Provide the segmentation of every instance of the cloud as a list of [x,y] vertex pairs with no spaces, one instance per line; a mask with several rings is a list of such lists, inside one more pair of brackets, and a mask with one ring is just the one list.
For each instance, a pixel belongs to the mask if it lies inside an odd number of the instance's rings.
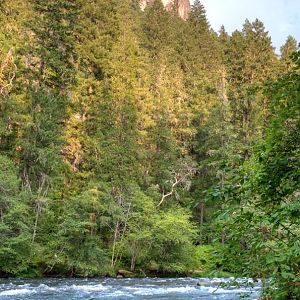
[[283,45],[288,35],[292,35],[300,42],[300,0],[219,0],[199,0],[205,7],[207,12],[207,16],[214,30],[218,31],[222,24],[223,24],[228,32],[231,32],[237,29],[241,30],[245,20],[247,17],[251,22],[257,18],[261,20],[272,38],[273,44],[277,49],[277,53],[281,45]]

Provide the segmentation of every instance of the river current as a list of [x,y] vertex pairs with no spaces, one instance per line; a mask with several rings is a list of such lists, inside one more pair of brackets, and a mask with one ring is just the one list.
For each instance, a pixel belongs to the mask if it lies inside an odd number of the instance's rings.
[[49,279],[28,279],[24,280],[20,279],[0,279],[0,300],[20,299],[33,300],[95,300],[100,299],[104,300],[109,299],[168,299],[172,300],[183,299],[227,300],[250,299],[258,299],[260,291],[260,283],[254,283],[250,280],[245,280],[239,279],[232,282],[228,279],[209,279],[203,278],[199,279],[193,278],[141,278],[137,279],[121,278],[71,279],[60,278],[58,279],[53,278]]

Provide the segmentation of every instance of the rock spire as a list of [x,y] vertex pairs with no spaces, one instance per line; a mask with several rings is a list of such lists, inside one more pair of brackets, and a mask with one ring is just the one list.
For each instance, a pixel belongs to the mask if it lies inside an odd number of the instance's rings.
[[[190,11],[190,4],[189,0],[161,0],[166,10],[170,11],[175,9],[176,10],[177,10],[180,17],[185,20],[187,19]],[[143,10],[145,9],[147,5],[151,4],[156,0],[141,0],[140,3],[141,9]]]

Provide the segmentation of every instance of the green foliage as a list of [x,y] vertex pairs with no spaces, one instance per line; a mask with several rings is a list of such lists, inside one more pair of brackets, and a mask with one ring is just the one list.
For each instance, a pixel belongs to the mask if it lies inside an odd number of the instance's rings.
[[235,261],[231,261],[231,265],[228,260],[229,254],[227,251],[226,246],[219,243],[211,243],[213,244],[199,246],[195,247],[195,257],[196,261],[195,266],[195,271],[191,274],[196,277],[230,277],[240,275],[236,271],[235,266],[237,262]]
[[271,284],[267,284],[265,293],[275,299],[297,299],[299,292],[299,253],[298,249],[299,227],[299,190],[300,186],[299,167],[299,147],[300,143],[299,136],[300,122],[299,113],[300,109],[299,88],[299,52],[295,56],[295,63],[298,67],[271,85],[267,86],[266,93],[271,99],[271,119],[266,134],[265,140],[256,147],[254,157],[244,167],[244,174],[247,178],[241,189],[242,197],[242,205],[231,210],[228,225],[230,229],[231,251],[233,248],[235,257],[239,256],[244,274],[264,278],[271,278]]
[[16,275],[25,274],[29,266],[28,263],[28,259],[31,254],[30,213],[29,215],[28,196],[24,193],[19,192],[19,186],[20,182],[17,176],[16,169],[11,160],[6,157],[1,155],[0,158],[0,234],[1,238],[0,253],[0,274],[9,275]]
[[[77,196],[71,199],[61,207],[63,214],[61,212],[58,220],[54,216],[55,209],[44,214],[42,221],[40,239],[40,244],[44,245],[43,252],[44,259],[36,262],[39,264],[46,264],[43,271],[47,274],[52,274],[58,272],[80,276],[86,276],[103,275],[109,272],[109,259],[108,254],[105,250],[103,240],[105,236],[104,230],[108,228],[112,222],[114,208],[111,207],[103,186],[98,186],[94,185]],[[47,235],[51,237],[45,239]]]
[[188,221],[190,217],[184,210],[176,209],[177,210],[168,211],[161,213],[158,217],[158,219],[153,226],[153,239],[151,253],[152,258],[159,266],[162,271],[174,271],[179,273],[186,272],[192,268],[195,261],[193,254],[194,250],[194,247],[192,243],[196,235],[196,227]]
[[121,256],[129,258],[132,272],[136,267],[136,265],[145,266],[151,254],[151,247],[153,235],[153,225],[155,224],[157,212],[152,199],[144,194],[142,191],[138,190],[133,193],[133,194],[130,200],[130,206],[128,212],[127,231],[123,237],[120,241],[119,245],[121,252]]
[[154,204],[152,199],[141,191],[135,189],[129,199],[129,206],[126,217],[126,231],[118,243],[117,247],[117,251],[122,259],[123,263],[130,262],[130,266],[132,271],[138,268],[146,269],[152,266],[151,269],[157,272],[167,272],[182,273],[187,272],[192,269],[195,262],[193,253],[194,249],[193,242],[197,232],[195,227],[190,220],[190,216],[187,211],[175,207],[169,211],[160,212]]
[[[299,285],[299,154],[299,53],[295,53],[297,42],[290,36],[282,49],[281,59],[276,57],[270,38],[261,21],[245,22],[243,30],[228,34],[223,26],[218,35],[211,29],[203,6],[198,0],[193,3],[188,21],[181,20],[173,10],[167,11],[160,0],[156,0],[141,12],[138,1],[100,0],[87,1],[77,0],[24,0],[6,1],[0,1],[0,95],[0,274],[4,276],[36,276],[41,275],[92,276],[115,274],[120,267],[142,273],[188,274],[195,269],[205,274],[230,272],[241,275],[274,279],[266,292],[273,296],[275,287],[278,299],[296,299]],[[287,74],[275,81],[279,73]]]
[[284,72],[290,71],[295,65],[294,61],[292,59],[292,55],[299,49],[296,39],[289,35],[286,40],[285,44],[280,48],[281,55],[280,60],[281,66],[281,70]]

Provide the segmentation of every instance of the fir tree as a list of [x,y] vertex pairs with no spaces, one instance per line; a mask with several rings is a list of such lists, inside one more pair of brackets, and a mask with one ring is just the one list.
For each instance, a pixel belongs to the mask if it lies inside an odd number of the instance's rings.
[[280,61],[282,66],[281,67],[282,71],[285,72],[289,71],[295,66],[293,63],[292,59],[292,55],[297,51],[298,47],[297,42],[292,36],[288,36],[285,43],[280,49],[281,54]]

